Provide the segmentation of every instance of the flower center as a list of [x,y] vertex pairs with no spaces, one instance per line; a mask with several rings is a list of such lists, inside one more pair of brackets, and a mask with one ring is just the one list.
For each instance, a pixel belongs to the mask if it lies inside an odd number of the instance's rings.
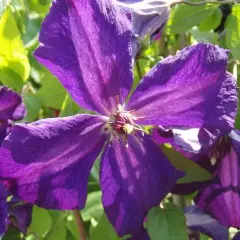
[[126,111],[121,105],[118,105],[117,110],[112,114],[110,116],[107,121],[107,123],[104,127],[104,131],[110,133],[111,135],[110,142],[112,141],[114,137],[116,137],[124,141],[127,147],[127,139],[128,135],[133,134],[135,135],[135,130],[139,130],[143,131],[138,125],[134,123],[134,119],[135,121],[137,119],[132,115],[130,111]]

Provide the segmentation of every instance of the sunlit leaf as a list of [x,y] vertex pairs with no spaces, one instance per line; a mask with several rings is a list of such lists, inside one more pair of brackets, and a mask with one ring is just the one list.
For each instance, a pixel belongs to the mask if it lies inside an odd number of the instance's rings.
[[180,5],[176,8],[171,11],[171,14],[169,22],[169,27],[171,32],[174,33],[180,33],[184,32],[189,29],[190,29],[194,26],[196,26],[213,14],[217,6],[218,5],[211,5],[207,4],[199,6],[192,6],[181,4],[183,5]]
[[231,52],[236,59],[240,60],[240,18],[240,5],[234,5],[232,9],[232,14],[229,15],[225,24],[226,32],[225,39],[227,46],[231,51]]
[[169,203],[165,205],[163,209],[159,207],[155,207],[149,210],[147,217],[147,230],[151,240],[184,240],[188,239],[188,236],[186,230],[186,220],[182,209],[175,205]]
[[218,8],[216,8],[212,13],[211,15],[210,15],[204,20],[200,23],[199,29],[202,31],[209,31],[216,28],[220,25],[222,17],[222,11]]
[[174,149],[168,145],[162,145],[161,148],[163,152],[168,158],[175,167],[180,170],[185,172],[186,173],[184,177],[179,180],[178,183],[183,183],[194,182],[205,181],[211,179],[211,174],[193,161],[185,157]]
[[41,87],[37,94],[38,97],[41,101],[43,105],[56,109],[61,109],[62,104],[64,100],[66,93],[66,91],[57,79],[57,78],[50,73],[47,69],[43,69],[42,72],[43,74],[41,80]]
[[[4,84],[15,89],[20,90],[19,86],[23,85],[23,81],[27,80],[29,76],[30,72],[30,67],[26,51],[25,51],[22,39],[14,18],[12,13],[10,7],[8,7],[2,16],[0,20],[0,71],[2,75],[8,75],[8,79],[6,76],[0,79]],[[15,73],[15,75],[7,73],[10,71]],[[13,82],[18,81],[18,84]]]
[[82,211],[82,217],[84,221],[87,221],[91,219],[92,218],[100,219],[102,215],[103,211],[103,208],[101,200],[101,191],[96,191],[98,192],[93,192],[89,194],[88,195],[86,205],[84,209]]
[[120,240],[120,239],[117,235],[114,229],[108,220],[105,214],[103,214],[101,219],[97,226],[93,228],[90,234],[90,240]]
[[32,216],[32,222],[29,228],[29,232],[37,234],[40,237],[42,237],[46,235],[47,233],[51,228],[52,224],[52,220],[50,215],[48,211],[42,208],[40,208],[36,206],[34,206]]

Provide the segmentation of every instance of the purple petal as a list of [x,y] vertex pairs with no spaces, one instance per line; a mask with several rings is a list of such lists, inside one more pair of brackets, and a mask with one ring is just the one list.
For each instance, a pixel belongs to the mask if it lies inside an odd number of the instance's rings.
[[18,93],[11,90],[6,87],[0,87],[0,121],[11,119],[12,115],[18,106],[20,105],[22,101],[20,96]]
[[133,53],[133,57],[135,57],[139,51],[140,45],[139,40],[143,39],[146,35],[150,35],[152,37],[155,33],[160,31],[164,26],[169,17],[171,1],[167,0],[158,1],[144,0],[145,1],[139,0],[134,1],[130,0],[117,0],[116,3],[119,7],[125,10],[126,12],[131,14],[132,29],[134,36],[132,42]]
[[13,201],[12,201],[8,203],[8,214],[9,212],[10,219],[14,218],[14,224],[21,232],[25,234],[27,233],[27,229],[30,225],[32,220],[32,211],[33,205],[29,203],[24,203]]
[[132,110],[134,115],[139,118],[137,123],[145,125],[177,126],[198,128],[205,127],[211,127],[230,130],[234,125],[237,107],[237,98],[236,81],[228,72],[226,75],[227,53],[225,50],[213,45],[204,43],[199,44],[183,49],[175,56],[171,56],[165,59],[158,64],[143,78],[130,100],[127,109]]
[[26,108],[24,104],[25,103],[21,103],[15,110],[12,115],[11,118],[11,120],[15,121],[22,120],[26,115]]
[[0,181],[0,239],[3,233],[4,234],[6,232],[7,228],[7,217],[8,215],[7,210],[7,206],[6,202],[7,200],[7,193],[3,184]]
[[10,131],[12,126],[10,122],[10,121],[5,120],[1,122],[0,123],[0,146],[7,135],[8,135]]
[[36,58],[50,70],[56,76],[78,104],[90,110],[109,115],[109,111],[116,108],[116,96],[120,97],[120,103],[122,103],[129,92],[133,81],[130,44],[131,38],[131,27],[127,18],[120,10],[113,5],[112,1],[108,0],[89,1],[79,0],[55,0],[49,14],[46,18],[42,26],[40,37],[41,44],[35,53]]
[[94,162],[101,150],[105,141],[105,137],[101,131],[101,129],[104,123],[102,117],[87,115],[76,115],[71,117],[41,120],[30,124],[18,124],[14,126],[11,132],[4,141],[0,153],[0,176],[11,180],[12,184],[11,190],[15,196],[27,202],[34,203],[44,208],[59,209],[75,209],[84,207],[87,193],[87,182],[89,173]]
[[185,208],[185,214],[187,227],[195,231],[199,231],[207,235],[215,240],[228,240],[228,229],[227,227],[222,225],[216,220],[212,218],[208,215],[204,213],[196,206],[192,206]]
[[146,229],[142,228],[140,232],[136,235],[128,239],[129,240],[150,240],[150,238]]
[[232,240],[240,240],[240,232],[238,232],[234,237]]
[[223,225],[235,227],[240,228],[240,198],[239,194],[240,188],[240,158],[239,160],[240,152],[240,135],[235,130],[229,135],[232,139],[232,147],[229,153],[225,157],[219,164],[216,179],[207,187],[200,191],[195,200],[196,203],[202,210],[218,220]]
[[116,4],[123,9],[131,14],[133,33],[135,35],[141,38],[143,38],[147,35],[151,35],[155,32],[160,28],[162,28],[165,23],[168,19],[170,10],[170,5],[171,1],[165,0],[160,1],[138,0],[134,1],[134,2],[130,0],[126,1],[120,0],[116,0]]
[[137,137],[130,135],[128,139],[129,146],[127,148],[124,143],[115,139],[111,145],[107,147],[102,157],[100,174],[101,186],[103,193],[103,204],[107,215],[110,221],[119,235],[122,236],[126,234],[130,234],[134,236],[139,233],[146,213],[150,208],[159,204],[179,178],[184,175],[173,167],[150,137],[146,135],[142,137],[142,141]]

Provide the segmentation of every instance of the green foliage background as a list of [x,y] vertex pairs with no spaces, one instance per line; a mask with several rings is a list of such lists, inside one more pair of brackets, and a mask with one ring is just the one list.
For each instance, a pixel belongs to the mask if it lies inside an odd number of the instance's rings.
[[[34,59],[33,52],[38,45],[38,35],[42,21],[49,10],[51,0],[0,0],[0,79],[1,83],[19,92],[22,96],[27,108],[27,115],[22,122],[29,122],[48,117],[67,116],[86,111],[76,105],[66,91],[51,73]],[[237,77],[240,58],[240,4],[235,4],[232,8],[232,13],[227,17],[223,31],[219,33],[214,31],[220,24],[223,16],[218,4],[207,4],[199,6],[192,6],[180,4],[172,9],[170,18],[160,39],[151,44],[148,36],[143,40],[141,52],[136,61],[134,87],[142,76],[161,59],[178,51],[186,46],[201,42],[209,42],[230,50],[228,70]],[[76,240],[80,238],[72,211],[50,211],[34,206],[32,223],[26,236],[11,228],[2,239],[15,240],[21,239],[32,240]],[[187,236],[185,218],[182,210],[175,205],[174,196],[168,195],[162,204],[164,209],[155,207],[148,212],[146,227],[152,240],[186,240]],[[90,240],[118,240],[119,238],[105,216],[101,202],[101,193],[98,181],[99,165],[97,161],[92,170],[88,185],[88,197],[85,209],[81,211],[82,217]],[[186,176],[180,182],[202,181],[211,178],[210,174],[191,161],[183,157],[167,146],[162,146],[163,151],[177,168],[186,171]],[[240,113],[235,126],[240,128]],[[193,196],[187,196],[186,198],[189,203]],[[200,239],[208,239],[205,235]]]

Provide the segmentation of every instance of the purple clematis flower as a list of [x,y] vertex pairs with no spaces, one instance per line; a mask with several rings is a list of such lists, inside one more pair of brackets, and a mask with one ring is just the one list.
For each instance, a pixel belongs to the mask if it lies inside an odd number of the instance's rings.
[[212,157],[216,160],[214,162],[216,166],[215,173],[216,177],[206,186],[200,189],[195,199],[196,204],[204,211],[210,215],[215,218],[221,223],[226,226],[240,228],[240,195],[239,197],[240,189],[240,132],[236,130],[232,130],[229,135],[219,140],[217,146],[212,153]]
[[19,94],[4,86],[1,86],[0,89],[0,145],[11,129],[11,121],[15,121],[23,119],[26,113],[25,107]]
[[7,200],[7,196],[9,195],[6,190],[3,184],[0,181],[0,236],[5,235],[3,234],[7,232],[7,229],[11,227],[15,227],[19,229],[19,231],[25,234],[26,234],[28,228],[31,222],[32,218],[32,204],[28,203],[23,203],[21,202],[17,199],[13,197],[8,203]]
[[52,72],[69,92],[74,100],[81,106],[99,114],[95,115],[82,114],[64,118],[46,119],[28,124],[16,124],[3,143],[0,154],[0,176],[11,181],[14,195],[24,200],[46,208],[57,209],[82,209],[86,202],[88,176],[97,156],[102,152],[100,167],[100,184],[103,192],[102,199],[106,214],[120,236],[127,234],[137,235],[142,227],[144,217],[149,209],[159,203],[183,174],[173,167],[149,135],[145,134],[140,125],[152,125],[201,127],[207,122],[211,125],[228,129],[233,127],[234,122],[231,117],[235,105],[230,103],[226,99],[232,86],[236,88],[234,78],[226,76],[227,53],[224,49],[208,44],[200,44],[183,49],[175,56],[171,56],[156,65],[143,79],[127,103],[126,100],[131,88],[133,80],[131,53],[131,26],[125,14],[109,0],[54,0],[49,14],[44,21],[40,35],[40,46],[35,53],[36,58]]
[[[239,178],[240,172],[240,131],[236,130],[233,130],[227,135],[219,137],[219,131],[214,130],[211,134],[215,140],[213,144],[211,143],[207,152],[204,151],[208,148],[205,148],[197,154],[192,154],[190,158],[197,162],[202,167],[212,173],[214,179],[203,182],[184,184],[177,184],[171,191],[176,194],[189,194],[198,191],[195,201],[199,208],[217,220],[222,224],[229,227],[240,227],[240,204],[240,182]],[[196,145],[197,140],[194,138],[196,141],[188,141],[188,148],[191,149],[191,147]],[[181,134],[181,139],[190,139],[186,136],[187,131],[183,130]],[[187,154],[189,158],[189,153],[187,153]]]

